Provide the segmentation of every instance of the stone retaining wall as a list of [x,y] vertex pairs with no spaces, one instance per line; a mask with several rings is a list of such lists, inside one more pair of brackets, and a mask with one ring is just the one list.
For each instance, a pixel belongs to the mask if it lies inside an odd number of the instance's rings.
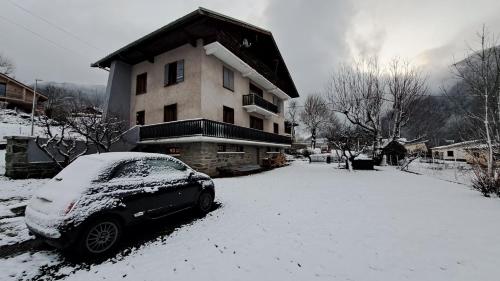
[[[267,152],[267,147],[263,147],[247,145],[226,145],[227,151],[225,152],[218,152],[218,144],[209,142],[198,142],[194,143],[160,144],[143,146],[138,149],[141,151],[168,154],[168,149],[173,147],[178,148],[181,152],[171,155],[184,162],[194,169],[207,174],[210,176],[217,176],[219,173],[218,169],[221,168],[235,167],[245,165],[261,165],[262,159],[270,156]],[[237,147],[242,147],[243,151],[239,152]]]
[[49,161],[45,161],[41,158],[42,161],[34,161],[30,160],[29,152],[30,146],[34,138],[30,137],[7,137],[7,141],[5,159],[5,176],[15,179],[38,178],[47,178],[52,177],[59,172],[59,167],[53,162]]

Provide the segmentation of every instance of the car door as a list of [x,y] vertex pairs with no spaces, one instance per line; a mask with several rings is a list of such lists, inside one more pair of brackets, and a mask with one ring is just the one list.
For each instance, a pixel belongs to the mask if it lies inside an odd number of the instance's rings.
[[131,162],[122,163],[116,167],[112,173],[111,178],[106,184],[105,188],[110,192],[116,195],[113,196],[120,199],[121,207],[126,212],[130,219],[135,219],[143,217],[148,211],[155,208],[150,199],[152,194],[145,191],[145,179],[148,173],[147,169],[142,160],[129,161]]
[[196,187],[190,180],[190,170],[184,165],[178,162],[167,159],[149,159],[147,162],[149,173],[146,185],[157,186],[158,188],[158,198],[156,198],[163,206],[161,210],[164,213],[169,213],[183,208],[192,203]]

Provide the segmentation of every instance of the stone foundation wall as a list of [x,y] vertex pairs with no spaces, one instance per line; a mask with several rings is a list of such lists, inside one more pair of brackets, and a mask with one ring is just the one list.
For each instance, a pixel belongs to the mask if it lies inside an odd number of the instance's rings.
[[[150,145],[139,148],[141,151],[168,154],[168,149],[174,147],[179,149],[179,154],[171,154],[196,170],[207,174],[210,176],[218,176],[218,168],[227,168],[232,166],[251,165],[261,165],[262,159],[270,156],[267,152],[267,147],[263,147],[244,145],[240,145],[234,146],[230,145],[226,145],[228,151],[224,152],[218,152],[218,143],[199,142],[197,143],[188,143],[170,144]],[[243,151],[239,152],[234,148],[242,147]]]
[[55,163],[47,161],[34,162],[29,160],[29,149],[32,138],[28,137],[8,137],[7,141],[5,159],[5,176],[15,179],[38,178],[47,178],[52,177],[59,172],[59,168]]

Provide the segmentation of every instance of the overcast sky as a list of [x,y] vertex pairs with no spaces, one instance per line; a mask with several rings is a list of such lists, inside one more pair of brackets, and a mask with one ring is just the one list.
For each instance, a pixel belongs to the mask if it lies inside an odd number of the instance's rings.
[[[319,1],[307,0],[196,1],[192,0],[174,1],[161,0],[157,1],[95,0],[70,1],[65,0],[0,0],[0,53],[12,59],[16,65],[15,77],[27,83],[39,78],[49,81],[89,84],[106,84],[107,72],[89,67],[90,63],[156,29],[194,10],[200,6],[243,20],[272,31],[289,69],[301,95],[321,90],[328,77],[338,63],[360,57],[378,55],[382,62],[396,56],[402,57],[431,70],[433,84],[439,80],[445,66],[464,56],[467,42],[472,44],[476,41],[475,34],[485,23],[495,34],[500,34],[500,1],[496,0],[377,0],[370,1],[352,0]],[[49,25],[46,21],[56,24],[59,28]]]

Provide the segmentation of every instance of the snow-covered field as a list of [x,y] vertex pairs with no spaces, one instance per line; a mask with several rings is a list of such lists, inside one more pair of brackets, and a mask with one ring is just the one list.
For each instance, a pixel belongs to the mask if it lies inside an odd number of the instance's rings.
[[446,161],[438,163],[429,163],[422,161],[416,160],[409,165],[408,170],[414,172],[432,177],[443,180],[462,184],[467,185],[471,185],[471,181],[473,174],[472,166],[464,162],[460,162]]
[[[16,113],[14,110],[4,109],[0,109],[0,142],[5,142],[4,137],[13,135],[20,136],[29,136],[31,133],[31,118],[29,114],[21,112]],[[35,119],[35,123],[34,132],[35,135],[44,135],[44,128],[40,126],[40,125],[37,119]]]
[[216,200],[223,205],[205,217],[178,228],[169,235],[162,234],[107,261],[83,266],[66,262],[56,251],[35,249],[0,259],[0,280],[27,280],[42,272],[49,279],[57,277],[69,280],[311,280],[497,280],[500,273],[498,262],[500,255],[500,199],[486,198],[466,186],[422,175],[400,172],[388,166],[379,171],[351,171],[335,169],[336,165],[295,163],[290,166],[259,174],[244,177],[216,179]]

